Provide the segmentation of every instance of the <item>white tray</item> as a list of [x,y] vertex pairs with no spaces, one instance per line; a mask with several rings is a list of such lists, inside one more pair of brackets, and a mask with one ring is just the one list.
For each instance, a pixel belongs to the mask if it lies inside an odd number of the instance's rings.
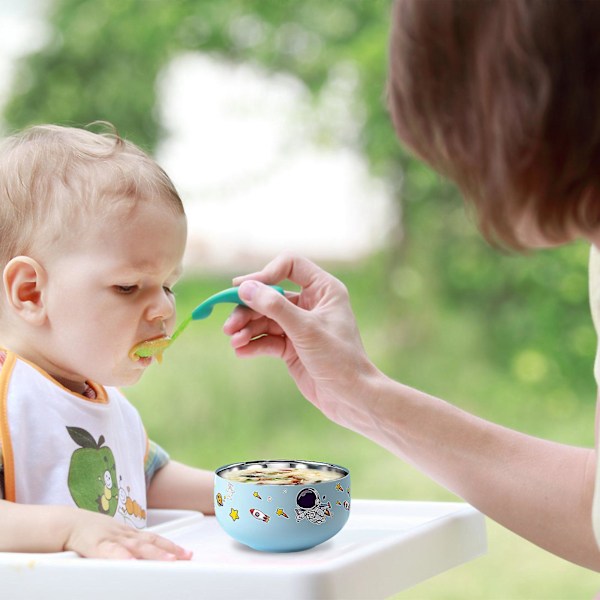
[[0,583],[3,597],[17,600],[39,598],[46,600],[73,598],[105,600],[109,597],[167,600],[211,598],[226,599],[366,599],[384,598],[485,553],[486,538],[484,517],[469,505],[460,503],[416,502],[353,500],[347,526],[334,538],[315,548],[297,553],[277,554],[257,552],[234,541],[222,531],[214,518],[187,511],[150,511],[151,529],[195,552],[192,562],[126,561],[83,559],[71,552],[55,554],[32,554],[0,553]]

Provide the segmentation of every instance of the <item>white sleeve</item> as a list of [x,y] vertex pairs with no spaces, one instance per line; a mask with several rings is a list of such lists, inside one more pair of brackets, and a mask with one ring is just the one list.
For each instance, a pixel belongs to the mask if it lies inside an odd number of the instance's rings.
[[[591,313],[598,340],[600,341],[598,335],[600,332],[600,250],[593,245],[590,252],[589,271],[589,293]],[[594,364],[594,375],[597,383],[600,388],[600,345],[599,343]]]

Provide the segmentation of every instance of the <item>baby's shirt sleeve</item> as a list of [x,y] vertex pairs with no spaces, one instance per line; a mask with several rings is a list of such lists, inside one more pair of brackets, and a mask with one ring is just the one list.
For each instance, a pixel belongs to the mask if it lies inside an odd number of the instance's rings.
[[144,468],[145,472],[146,488],[148,488],[155,473],[169,462],[170,458],[169,454],[159,445],[155,442],[151,440],[148,440],[148,450],[146,455]]

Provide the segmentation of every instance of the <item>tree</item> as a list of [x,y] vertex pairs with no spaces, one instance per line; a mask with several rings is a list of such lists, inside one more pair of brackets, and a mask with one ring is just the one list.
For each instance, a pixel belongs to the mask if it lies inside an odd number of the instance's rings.
[[[162,134],[155,115],[157,77],[172,57],[185,50],[210,53],[235,61],[254,62],[272,71],[290,73],[302,80],[316,98],[344,69],[356,75],[354,115],[360,125],[360,135],[351,141],[366,157],[374,173],[386,179],[395,198],[403,204],[405,234],[393,250],[393,264],[403,263],[398,276],[411,272],[419,274],[421,285],[415,295],[401,293],[390,307],[393,315],[402,320],[405,311],[425,304],[437,315],[443,306],[479,323],[482,350],[508,370],[522,363],[523,374],[536,362],[549,390],[574,389],[572,401],[578,403],[577,397],[592,401],[592,383],[588,373],[595,345],[587,308],[586,248],[578,245],[523,259],[493,253],[480,239],[470,220],[466,219],[457,190],[407,154],[396,141],[385,105],[386,58],[390,2],[381,0],[301,0],[226,0],[55,0],[49,7],[50,40],[41,50],[23,59],[13,93],[4,112],[9,128],[19,128],[39,121],[81,125],[100,119],[112,121],[123,134],[151,151]],[[521,342],[524,337],[530,365],[522,357]],[[320,131],[325,138],[328,133],[325,122]],[[391,268],[386,271],[386,281],[390,279]],[[522,306],[526,297],[531,306]]]

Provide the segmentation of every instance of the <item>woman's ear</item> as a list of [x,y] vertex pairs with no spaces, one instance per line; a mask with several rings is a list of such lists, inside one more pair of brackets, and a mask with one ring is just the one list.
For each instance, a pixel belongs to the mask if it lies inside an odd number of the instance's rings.
[[32,325],[40,325],[44,323],[46,316],[46,312],[42,297],[42,291],[46,282],[46,272],[38,262],[28,256],[19,256],[10,260],[4,269],[3,276],[4,289],[7,304],[16,314]]

